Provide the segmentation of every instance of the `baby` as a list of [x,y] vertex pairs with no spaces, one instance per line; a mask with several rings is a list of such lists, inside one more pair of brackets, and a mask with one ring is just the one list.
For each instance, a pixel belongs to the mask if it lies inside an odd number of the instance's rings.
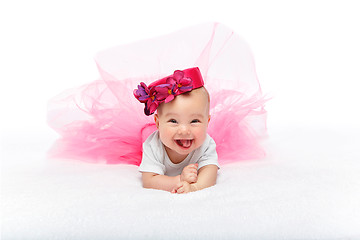
[[143,144],[143,155],[139,170],[142,174],[142,180],[144,188],[149,188],[165,190],[174,193],[186,193],[195,191],[215,185],[219,166],[217,158],[216,145],[214,141],[207,133],[208,124],[210,120],[209,109],[209,95],[207,91],[203,86],[203,81],[198,68],[193,68],[180,71],[175,71],[174,74],[149,85],[149,87],[142,83],[134,93],[138,100],[145,103],[145,112],[148,116],[158,110],[154,117],[158,130],[151,134]]

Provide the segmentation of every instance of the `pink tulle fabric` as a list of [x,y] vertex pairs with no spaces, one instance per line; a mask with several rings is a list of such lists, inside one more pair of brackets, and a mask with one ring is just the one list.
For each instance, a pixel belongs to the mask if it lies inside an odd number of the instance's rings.
[[207,23],[190,27],[168,35],[107,49],[97,54],[95,59],[100,75],[98,80],[77,88],[69,90],[50,100],[48,106],[48,124],[62,136],[49,151],[49,156],[56,157],[78,159],[89,162],[113,164],[129,164],[140,165],[142,155],[142,144],[151,133],[156,130],[153,117],[144,115],[143,104],[139,103],[133,95],[133,91],[140,82],[150,83],[171,74],[176,70],[180,70],[192,67],[199,67],[204,79],[205,85],[211,96],[210,110],[211,118],[208,130],[209,135],[216,141],[220,164],[228,163],[246,159],[254,159],[264,157],[265,153],[258,141],[266,135],[266,112],[264,108],[265,101],[258,81],[251,51],[245,41],[224,25],[216,23]]

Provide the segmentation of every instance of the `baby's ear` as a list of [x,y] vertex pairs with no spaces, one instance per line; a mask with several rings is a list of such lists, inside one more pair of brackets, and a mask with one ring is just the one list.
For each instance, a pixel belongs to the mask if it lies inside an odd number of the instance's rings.
[[154,114],[154,120],[156,124],[156,127],[159,128],[159,118],[158,114]]

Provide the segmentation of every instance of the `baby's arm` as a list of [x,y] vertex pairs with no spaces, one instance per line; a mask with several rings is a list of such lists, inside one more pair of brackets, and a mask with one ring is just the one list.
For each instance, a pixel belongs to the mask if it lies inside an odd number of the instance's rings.
[[177,176],[171,177],[154,173],[150,172],[143,172],[142,175],[142,179],[143,187],[145,188],[160,189],[158,190],[172,191],[176,186],[179,182],[185,181],[189,183],[193,183],[197,181],[197,170],[198,164],[190,164],[184,168],[181,174]]
[[216,184],[218,168],[218,166],[214,165],[207,165],[199,169],[198,174],[198,178],[196,183],[194,183],[190,184],[191,188],[191,191],[195,191],[210,187]]
[[145,188],[149,188],[163,190],[168,191],[170,192],[180,181],[180,175],[172,177],[149,172],[143,172],[142,175],[142,179],[143,187]]
[[218,167],[215,165],[208,165],[199,169],[197,181],[196,183],[189,184],[188,182],[184,181],[179,182],[176,186],[172,191],[172,193],[187,193],[192,191],[196,191],[212,186],[216,184],[217,175]]

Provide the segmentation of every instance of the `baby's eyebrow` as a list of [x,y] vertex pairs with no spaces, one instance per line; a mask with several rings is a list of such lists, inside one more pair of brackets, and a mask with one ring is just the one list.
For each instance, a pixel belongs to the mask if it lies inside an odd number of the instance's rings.
[[190,115],[193,117],[202,118],[205,116],[202,114],[197,113]]
[[170,112],[168,113],[167,114],[166,112],[165,117],[174,116],[179,116],[179,114]]
[[[191,114],[191,117],[198,117],[199,118],[204,117],[204,115],[199,113],[198,113]],[[173,116],[177,116],[175,117],[179,116],[179,114],[171,112],[170,113],[166,113],[165,116],[166,117]]]

